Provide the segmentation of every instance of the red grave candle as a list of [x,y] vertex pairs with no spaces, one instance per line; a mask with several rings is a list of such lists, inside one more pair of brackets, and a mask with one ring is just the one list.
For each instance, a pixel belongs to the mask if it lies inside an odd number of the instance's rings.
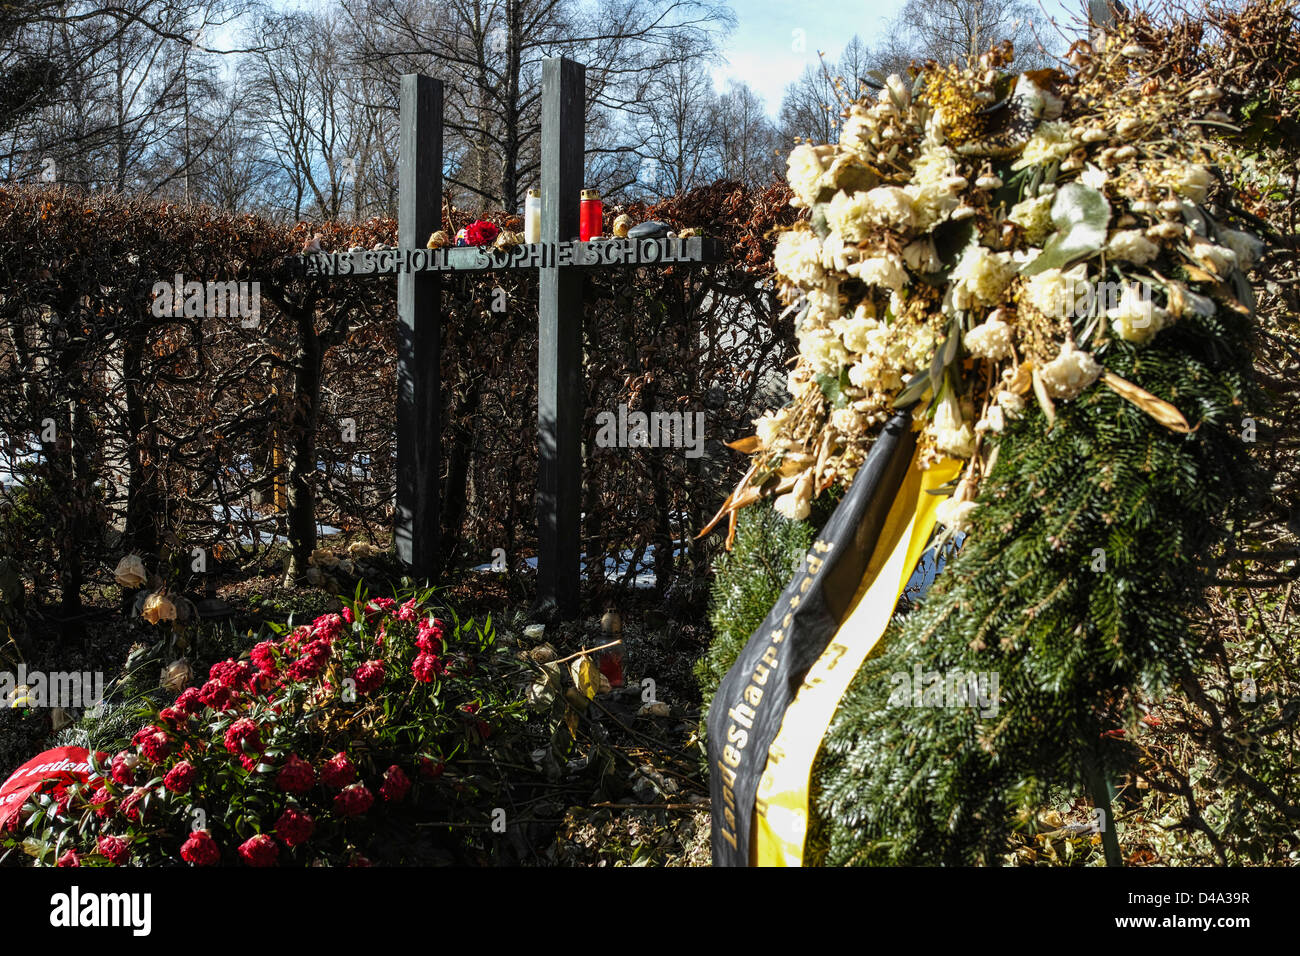
[[597,190],[591,189],[584,189],[581,194],[580,211],[580,225],[579,240],[585,242],[590,240],[594,237],[602,235],[603,205]]

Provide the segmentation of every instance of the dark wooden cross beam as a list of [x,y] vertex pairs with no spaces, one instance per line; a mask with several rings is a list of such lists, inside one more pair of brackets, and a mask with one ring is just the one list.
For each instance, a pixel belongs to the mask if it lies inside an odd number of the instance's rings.
[[571,617],[578,609],[580,577],[580,529],[583,295],[582,269],[700,264],[721,261],[721,242],[709,238],[577,241],[584,164],[585,67],[564,57],[544,60],[541,166],[542,242],[511,248],[472,247],[424,248],[429,235],[441,227],[442,83],[419,75],[402,76],[399,172],[399,248],[302,256],[305,274],[319,276],[398,275],[398,467],[395,536],[399,557],[417,577],[434,578],[440,572],[438,504],[439,450],[439,338],[442,323],[439,282],[441,273],[539,269],[538,441],[538,604]]

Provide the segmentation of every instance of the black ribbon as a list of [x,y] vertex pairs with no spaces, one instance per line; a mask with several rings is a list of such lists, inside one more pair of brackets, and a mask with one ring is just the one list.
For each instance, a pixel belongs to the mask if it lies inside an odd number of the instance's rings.
[[[758,784],[767,764],[769,746],[779,732],[785,713],[812,664],[821,656],[848,612],[891,507],[908,469],[916,444],[910,408],[898,411],[886,424],[851,485],[778,602],[749,640],[720,684],[711,705],[707,724],[711,795],[713,863],[717,866],[746,866],[750,864],[753,817]],[[820,746],[820,741],[809,741],[808,746]]]

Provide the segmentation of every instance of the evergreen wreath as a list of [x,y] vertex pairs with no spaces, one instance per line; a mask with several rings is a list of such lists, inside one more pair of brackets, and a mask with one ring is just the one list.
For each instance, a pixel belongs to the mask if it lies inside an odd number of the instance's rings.
[[[961,532],[966,541],[916,611],[898,616],[843,698],[814,768],[811,856],[830,864],[995,863],[1007,853],[1009,833],[1044,805],[1052,788],[1085,789],[1132,766],[1133,754],[1112,728],[1137,724],[1137,703],[1195,678],[1198,652],[1185,612],[1200,600],[1219,548],[1257,503],[1260,480],[1241,433],[1262,402],[1253,378],[1254,295],[1247,275],[1264,250],[1262,227],[1233,206],[1233,154],[1220,134],[1238,131],[1240,99],[1220,88],[1211,39],[1197,52],[1202,68],[1189,72],[1165,28],[1138,14],[1119,23],[1095,47],[1081,40],[1069,50],[1070,71],[1010,72],[1011,48],[995,49],[970,69],[929,64],[908,78],[880,76],[878,96],[849,105],[837,145],[799,145],[790,156],[787,178],[807,217],[779,236],[774,259],[781,296],[796,316],[800,353],[789,380],[790,405],[759,418],[756,435],[732,445],[753,455],[751,467],[708,527],[727,519],[737,550],[721,564],[715,588],[714,626],[723,636],[696,671],[708,695],[781,589],[768,572],[796,562],[807,535],[768,532],[775,512],[802,528],[823,494],[847,486],[889,414],[914,402],[923,466],[951,456],[967,463],[940,515],[944,539]],[[891,676],[919,666],[926,672],[997,672],[1001,699],[992,716],[968,707],[891,707]],[[1276,4],[1282,31],[1292,36],[1293,12]]]

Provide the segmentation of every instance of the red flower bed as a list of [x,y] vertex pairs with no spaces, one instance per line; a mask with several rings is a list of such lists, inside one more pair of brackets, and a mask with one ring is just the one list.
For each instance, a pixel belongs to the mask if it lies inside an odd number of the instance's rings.
[[419,802],[439,804],[438,817],[463,800],[466,786],[452,771],[456,759],[484,749],[490,721],[519,712],[502,694],[498,664],[459,668],[449,677],[447,663],[477,655],[511,666],[509,658],[493,655],[491,627],[468,622],[452,624],[433,616],[422,593],[401,603],[387,597],[360,603],[255,645],[245,659],[216,662],[200,688],[191,687],[142,716],[141,728],[112,753],[92,755],[89,781],[69,785],[60,800],[25,806],[19,831],[0,840],[11,849],[20,843],[46,865],[354,865],[367,860],[368,840],[387,814],[413,812]]

